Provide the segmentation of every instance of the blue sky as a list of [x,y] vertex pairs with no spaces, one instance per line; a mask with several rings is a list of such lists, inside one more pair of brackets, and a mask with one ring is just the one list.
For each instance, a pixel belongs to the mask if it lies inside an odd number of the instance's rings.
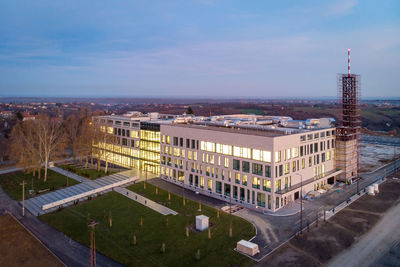
[[324,1],[247,1],[188,0],[176,1],[130,1],[90,0],[71,1],[37,0],[33,1],[1,0],[0,5],[0,96],[48,96],[183,97],[303,97],[336,96],[336,75],[347,70],[347,48],[352,48],[351,61],[352,72],[362,74],[362,95],[366,97],[400,97],[400,1],[364,1],[346,0]]

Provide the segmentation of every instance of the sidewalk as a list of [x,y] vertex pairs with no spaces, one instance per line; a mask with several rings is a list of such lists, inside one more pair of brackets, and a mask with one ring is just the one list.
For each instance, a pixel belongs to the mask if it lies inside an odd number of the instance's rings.
[[119,187],[117,187],[113,190],[147,207],[152,209],[157,212],[158,212],[163,215],[168,215],[172,214],[173,215],[177,215],[178,213],[177,212],[166,207],[151,200],[133,192],[125,188]]
[[88,182],[92,180],[83,177],[71,172],[55,166],[50,168],[48,168],[63,175],[75,180],[79,182]]

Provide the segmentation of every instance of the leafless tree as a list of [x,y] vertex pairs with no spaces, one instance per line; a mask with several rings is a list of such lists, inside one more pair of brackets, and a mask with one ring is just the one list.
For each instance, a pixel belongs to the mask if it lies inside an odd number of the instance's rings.
[[51,118],[47,116],[43,116],[38,119],[34,121],[38,126],[38,135],[40,150],[40,156],[41,160],[44,164],[45,171],[44,174],[44,181],[48,180],[47,179],[47,173],[49,161],[55,157],[64,150],[65,146],[65,135],[63,125],[61,120],[57,118]]

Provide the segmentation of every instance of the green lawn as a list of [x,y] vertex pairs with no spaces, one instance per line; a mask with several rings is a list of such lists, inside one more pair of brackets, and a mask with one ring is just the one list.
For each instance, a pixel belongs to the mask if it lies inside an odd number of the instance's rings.
[[[32,182],[33,184],[33,189],[37,195],[39,190],[49,189],[52,190],[56,190],[67,186],[67,177],[63,175],[48,169],[48,176],[46,182],[43,181],[44,174],[44,170],[41,171],[41,179],[32,176],[32,173],[26,174],[22,172],[16,172],[0,176],[0,184],[5,191],[13,198],[17,200],[22,200],[22,181],[24,180],[26,184],[25,187],[25,198],[27,199],[31,197],[28,191],[32,189]],[[78,183],[78,182],[68,177],[68,185],[70,186]]]
[[264,111],[260,109],[254,108],[255,109],[248,108],[250,109],[243,109],[240,111],[244,114],[251,114],[260,115],[264,115]]
[[[40,218],[65,234],[88,246],[90,242],[90,234],[87,225],[88,213],[90,218],[100,223],[96,226],[96,248],[102,253],[125,265],[132,266],[226,266],[230,265],[241,266],[251,266],[254,262],[233,250],[238,240],[251,238],[255,233],[253,225],[241,218],[220,212],[220,218],[217,219],[217,210],[203,205],[201,212],[197,211],[199,204],[191,200],[183,207],[181,197],[171,194],[171,200],[168,202],[168,193],[160,188],[157,195],[155,195],[155,187],[147,183],[147,191],[143,191],[143,182],[130,187],[130,189],[144,194],[157,201],[162,202],[180,214],[164,216],[142,205],[115,192],[111,192],[89,202],[57,212],[41,216]],[[208,239],[208,231],[197,233],[191,231],[188,238],[185,234],[185,226],[195,224],[195,215],[204,214],[210,217],[212,239]],[[229,231],[230,219],[232,219],[233,237],[229,238]],[[111,210],[112,217],[112,228],[109,227],[108,215]],[[163,242],[167,246],[164,254],[159,251]],[[195,253],[200,248],[200,260],[196,260]],[[132,245],[133,235],[136,235],[137,241],[136,246]],[[140,218],[143,218],[143,226],[140,226]],[[168,225],[165,224],[168,218]]]
[[83,177],[90,179],[95,179],[103,177],[107,175],[110,175],[117,172],[114,171],[108,171],[107,174],[102,169],[99,171],[96,169],[87,168],[87,169],[82,166],[70,165],[63,165],[58,167],[74,173]]

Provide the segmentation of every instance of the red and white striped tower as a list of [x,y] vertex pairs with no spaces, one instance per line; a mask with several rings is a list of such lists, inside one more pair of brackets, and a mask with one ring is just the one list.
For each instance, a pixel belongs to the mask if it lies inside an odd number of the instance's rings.
[[350,47],[348,50],[348,77],[350,77]]

